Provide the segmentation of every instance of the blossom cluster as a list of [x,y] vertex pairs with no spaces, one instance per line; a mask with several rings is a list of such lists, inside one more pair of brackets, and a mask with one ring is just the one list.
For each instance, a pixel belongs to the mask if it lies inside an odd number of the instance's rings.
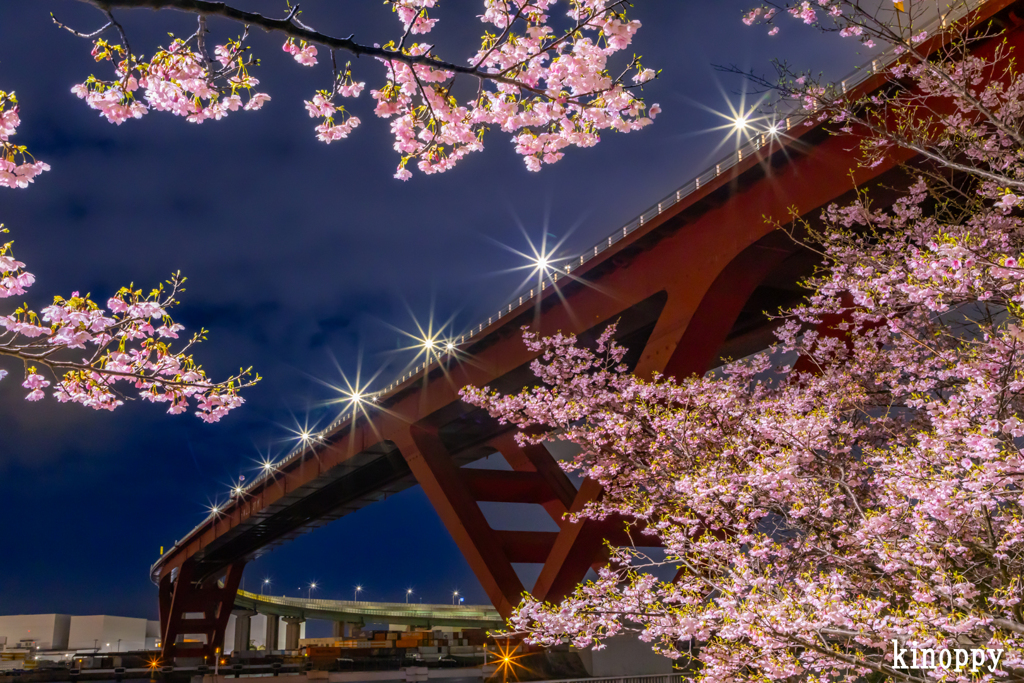
[[[625,15],[626,0],[486,0],[480,19],[487,27],[480,47],[464,67],[440,58],[433,43],[406,43],[410,36],[429,35],[439,21],[427,14],[438,6],[438,0],[387,0],[405,32],[399,41],[351,48],[356,54],[372,53],[385,67],[384,84],[371,90],[376,115],[389,120],[400,161],[395,176],[403,180],[411,177],[410,161],[426,174],[448,171],[468,153],[482,150],[485,132],[494,127],[507,133],[531,172],[563,158],[565,148],[594,146],[603,131],[631,132],[650,124],[661,109],[658,105],[647,106],[637,93],[658,74],[636,58],[614,65],[642,25]],[[199,31],[188,39],[175,39],[147,62],[120,45],[96,38],[91,52],[95,60],[112,62],[115,77],[108,81],[92,76],[71,90],[110,122],[119,124],[154,111],[166,111],[196,123],[223,118],[233,111],[259,109],[270,97],[254,90],[259,82],[247,72],[254,60],[243,45],[246,36],[215,46],[212,58],[205,53],[206,25],[201,19]],[[353,80],[349,65],[340,75],[335,64],[334,40],[323,34],[320,47],[331,46],[331,62],[336,74],[331,88],[317,92],[305,105],[311,116],[322,119],[315,128],[317,138],[327,144],[348,137],[361,121],[335,102],[335,97],[357,97],[367,84]],[[288,37],[281,48],[299,64],[313,68],[319,61],[318,34],[296,18],[295,8],[287,20],[304,38]],[[459,95],[453,85],[460,74],[479,82],[470,95]],[[560,25],[555,10],[563,3],[566,9]]]
[[[178,414],[187,411],[192,400],[199,418],[214,423],[245,401],[238,392],[258,380],[248,369],[223,382],[212,382],[188,351],[206,336],[204,330],[194,335],[180,348],[171,347],[184,328],[173,320],[167,310],[177,303],[175,296],[184,279],[176,274],[167,284],[148,292],[124,287],[106,301],[106,309],[76,291],[69,298],[55,297],[52,304],[37,312],[23,305],[0,317],[0,355],[20,359],[27,370],[22,386],[29,391],[25,399],[38,402],[52,384],[52,396],[61,402],[73,402],[95,409],[113,410],[124,403],[122,388],[132,386],[143,400],[168,405],[167,413]],[[0,299],[23,295],[36,279],[13,255],[11,241],[0,246]],[[53,381],[47,380],[37,366],[53,372]]]
[[[874,32],[867,29],[863,20],[869,16],[876,21],[880,19],[889,23],[899,31],[903,26],[911,23],[902,1],[896,0],[891,4],[884,2],[876,7],[872,7],[874,14],[868,15],[861,5],[845,0],[799,0],[786,4],[783,12],[809,26],[823,26],[838,33],[842,37],[855,37],[868,49],[874,48],[876,44],[873,38]],[[764,5],[752,9],[745,13],[742,20],[747,26],[757,23],[770,26],[768,34],[773,36],[779,33],[780,28],[776,22],[780,7]],[[902,21],[891,21],[893,17],[902,17]],[[886,42],[891,41],[892,35],[886,35]]]
[[352,77],[351,64],[346,64],[344,71],[338,74],[331,90],[322,90],[317,92],[311,101],[303,101],[310,117],[323,119],[315,128],[319,140],[328,144],[347,137],[361,123],[359,118],[350,114],[343,105],[335,105],[335,96],[358,98],[365,87],[365,82],[355,82]]
[[0,186],[11,188],[26,188],[40,174],[51,169],[48,164],[34,159],[27,151],[27,147],[14,144],[10,140],[20,124],[19,109],[17,99],[14,92],[7,92],[0,90]]
[[[254,90],[260,82],[248,73],[248,67],[253,63],[240,39],[215,46],[213,59],[194,49],[191,44],[198,39],[199,34],[186,40],[174,39],[167,48],[158,50],[148,62],[140,61],[123,46],[109,43],[102,38],[95,40],[92,54],[95,60],[113,62],[115,67],[115,81],[104,81],[92,75],[84,82],[73,87],[71,91],[111,123],[119,125],[130,119],[138,119],[152,111],[164,111],[182,117],[193,123],[221,119],[238,110],[258,110],[270,99],[269,95]],[[138,96],[140,90],[145,103]]]
[[[378,117],[390,118],[395,148],[403,156],[395,176],[404,180],[412,176],[406,165],[415,158],[418,168],[426,174],[447,171],[469,153],[483,150],[483,134],[492,125],[511,135],[517,153],[523,156],[528,170],[535,171],[562,158],[566,147],[589,147],[599,143],[601,130],[632,131],[648,125],[661,109],[658,105],[647,106],[632,90],[656,77],[654,70],[644,69],[636,59],[628,65],[629,82],[609,74],[608,60],[629,46],[641,23],[614,9],[623,3],[589,0],[569,4],[570,29],[555,31],[550,13],[558,3],[554,0],[528,2],[489,2],[481,20],[498,30],[485,35],[480,49],[469,61],[477,70],[504,78],[486,82],[475,98],[465,103],[452,96],[455,71],[380,58],[388,67],[385,86],[371,91]],[[434,24],[419,23],[434,2],[395,2],[396,10],[407,31],[428,33]],[[418,43],[402,49],[412,56],[432,56],[433,45]],[[523,34],[515,31],[518,24],[523,24]]]

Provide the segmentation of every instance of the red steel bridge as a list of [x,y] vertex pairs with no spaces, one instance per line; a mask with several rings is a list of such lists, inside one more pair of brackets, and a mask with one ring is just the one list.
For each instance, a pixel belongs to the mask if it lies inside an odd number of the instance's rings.
[[[531,593],[539,599],[558,601],[605,558],[605,542],[627,544],[622,520],[569,522],[562,517],[601,495],[599,485],[587,480],[577,489],[544,446],[518,447],[511,429],[459,400],[459,389],[469,384],[512,392],[535,382],[528,365],[534,358],[522,343],[520,327],[527,324],[542,335],[568,331],[590,341],[612,321],[618,321],[617,340],[629,349],[628,361],[640,377],[657,372],[677,377],[706,372],[724,357],[743,357],[771,343],[773,326],[763,312],[796,302],[802,293],[796,284],[819,260],[766,223],[765,216],[785,218],[790,207],[814,221],[823,206],[852,196],[851,168],[858,186],[905,183],[895,164],[913,159],[897,156],[873,169],[857,168],[851,140],[793,118],[779,120],[779,135],[761,134],[576,260],[552,273],[543,287],[509,304],[460,340],[458,356],[437,356],[376,395],[366,414],[338,421],[298,448],[204,520],[151,567],[151,579],[158,585],[164,657],[205,657],[220,647],[245,564],[275,546],[418,483],[423,489],[499,613],[507,617],[525,589],[512,565],[520,562],[543,565]],[[491,529],[481,509],[479,502],[540,503],[558,526],[558,532]],[[1024,42],[1022,1],[990,0],[980,5],[976,21],[994,21],[1015,46]],[[868,92],[885,85],[880,58],[841,84],[849,92]],[[512,468],[508,472],[462,466],[499,452]],[[981,43],[979,54],[993,48]]]

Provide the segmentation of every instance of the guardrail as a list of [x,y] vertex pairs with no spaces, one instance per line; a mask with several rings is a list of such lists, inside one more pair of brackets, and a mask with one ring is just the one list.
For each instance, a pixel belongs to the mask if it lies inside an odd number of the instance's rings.
[[308,599],[261,595],[239,590],[238,595],[253,602],[313,611],[348,613],[368,616],[420,618],[425,619],[464,619],[476,621],[489,621],[502,622],[501,615],[491,606],[453,606],[444,604],[396,603],[361,601],[345,601],[321,599]]

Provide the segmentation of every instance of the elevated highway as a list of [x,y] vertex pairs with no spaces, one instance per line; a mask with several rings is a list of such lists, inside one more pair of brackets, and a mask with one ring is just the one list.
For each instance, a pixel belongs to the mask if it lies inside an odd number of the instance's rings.
[[[877,168],[858,168],[850,138],[832,137],[823,127],[783,118],[779,135],[755,134],[750,141],[549,277],[543,285],[504,307],[458,342],[458,352],[439,355],[374,395],[374,401],[315,435],[200,523],[151,567],[151,578],[158,585],[165,656],[208,656],[221,642],[245,563],[279,544],[413,485],[420,484],[501,616],[508,616],[525,589],[513,566],[521,562],[542,565],[532,595],[557,602],[605,558],[604,541],[626,544],[622,520],[571,523],[562,518],[600,495],[599,486],[587,480],[577,490],[544,447],[519,448],[510,429],[458,399],[459,388],[471,384],[510,392],[533,384],[532,355],[522,344],[520,328],[527,324],[542,335],[568,331],[590,341],[610,323],[618,320],[618,340],[630,350],[626,360],[640,377],[659,373],[681,377],[716,367],[722,357],[742,357],[765,347],[772,339],[772,325],[763,312],[796,302],[802,293],[797,284],[819,259],[767,225],[764,216],[785,218],[790,208],[814,221],[824,205],[852,196],[853,181],[863,187],[904,182],[894,167],[912,158],[897,153]],[[539,503],[558,525],[558,531],[492,530],[484,516],[480,502]],[[1024,45],[1019,23],[1020,1],[990,0],[980,5],[978,21],[995,21],[1012,45]],[[885,84],[877,59],[841,84],[850,93],[871,92]],[[496,452],[505,457],[512,471],[481,470],[462,466]],[[180,643],[186,635],[204,645]]]
[[504,622],[497,610],[488,605],[457,605],[325,600],[266,596],[238,590],[234,603],[235,607],[263,614],[301,619],[314,619],[361,624],[377,623],[400,624],[427,628],[443,626],[465,628],[498,629],[503,627]]

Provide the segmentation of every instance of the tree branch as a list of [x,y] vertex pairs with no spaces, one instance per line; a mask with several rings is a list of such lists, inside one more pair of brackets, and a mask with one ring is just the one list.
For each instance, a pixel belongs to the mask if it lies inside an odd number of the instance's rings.
[[339,38],[312,30],[294,19],[294,11],[283,19],[273,19],[257,13],[238,9],[221,2],[209,0],[78,0],[108,13],[114,8],[123,9],[135,9],[146,8],[154,10],[170,9],[205,16],[218,16],[249,25],[257,26],[269,32],[279,32],[291,37],[320,45],[329,49],[345,51],[358,57],[367,56],[404,63],[413,66],[424,66],[506,84],[547,97],[546,92],[512,78],[482,70],[476,67],[456,64],[425,55],[413,55],[358,43],[351,38]]

